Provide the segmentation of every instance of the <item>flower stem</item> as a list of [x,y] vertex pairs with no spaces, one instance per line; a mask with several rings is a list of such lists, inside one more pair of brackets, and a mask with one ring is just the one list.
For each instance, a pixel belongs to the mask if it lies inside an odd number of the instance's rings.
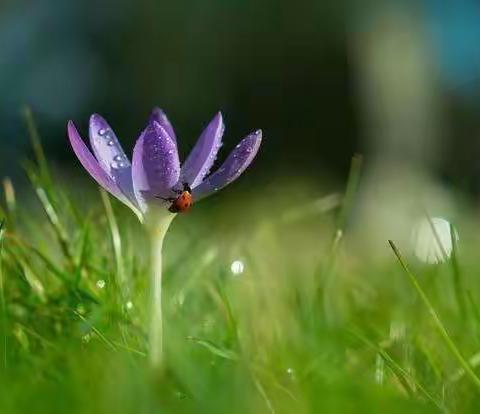
[[162,255],[163,241],[171,222],[176,215],[163,211],[150,216],[146,223],[147,228],[150,236],[151,250],[151,263],[150,308],[149,345],[149,356],[151,368],[156,371],[162,369],[163,363],[163,327],[162,304]]

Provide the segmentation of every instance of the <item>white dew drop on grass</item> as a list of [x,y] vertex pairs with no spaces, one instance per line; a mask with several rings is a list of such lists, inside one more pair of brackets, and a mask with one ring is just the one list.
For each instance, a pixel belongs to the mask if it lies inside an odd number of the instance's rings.
[[99,290],[100,289],[104,289],[106,285],[106,284],[105,280],[101,279],[96,282],[96,285]]
[[[412,232],[412,243],[415,255],[421,261],[428,264],[438,264],[449,259],[453,251],[451,225],[447,220],[439,217],[433,217],[431,218],[425,218],[419,221],[415,226]],[[458,235],[455,233],[455,239],[458,240]]]
[[242,274],[244,272],[245,268],[243,261],[239,260],[236,260],[231,263],[230,269],[233,274],[233,275],[237,276]]

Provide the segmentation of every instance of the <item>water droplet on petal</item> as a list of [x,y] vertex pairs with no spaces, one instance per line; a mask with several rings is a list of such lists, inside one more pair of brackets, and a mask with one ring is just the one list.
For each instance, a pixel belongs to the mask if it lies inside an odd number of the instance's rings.
[[110,146],[114,146],[115,142],[113,140],[109,140],[111,141],[108,141],[107,145]]
[[102,128],[98,131],[98,133],[101,137],[102,136],[106,135],[108,133],[108,129]]
[[120,155],[116,155],[114,158],[115,161],[119,162],[123,160],[124,158],[124,156]]

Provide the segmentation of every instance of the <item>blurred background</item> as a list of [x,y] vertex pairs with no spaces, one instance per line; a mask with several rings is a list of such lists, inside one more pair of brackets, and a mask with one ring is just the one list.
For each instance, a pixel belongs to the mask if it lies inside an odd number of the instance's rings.
[[18,161],[29,157],[30,146],[21,110],[25,104],[33,109],[49,157],[56,166],[81,174],[65,138],[66,121],[73,118],[86,138],[88,117],[95,111],[105,116],[129,151],[155,104],[166,110],[177,131],[183,157],[192,146],[199,133],[217,110],[223,110],[227,126],[223,156],[249,131],[261,127],[267,137],[260,156],[250,174],[259,178],[248,180],[250,184],[267,182],[273,186],[286,177],[313,182],[344,182],[352,154],[360,151],[367,161],[365,191],[371,203],[377,203],[372,191],[383,197],[397,185],[409,188],[419,182],[425,194],[439,193],[445,184],[474,197],[480,188],[480,4],[474,0],[372,1],[201,0],[177,1],[105,1],[3,0],[0,4],[0,136],[3,144],[0,153],[0,174],[20,179],[23,175]]

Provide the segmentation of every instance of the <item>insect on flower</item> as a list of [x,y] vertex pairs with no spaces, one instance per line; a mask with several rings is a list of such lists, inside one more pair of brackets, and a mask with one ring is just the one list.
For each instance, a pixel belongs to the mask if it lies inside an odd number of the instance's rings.
[[177,190],[178,197],[162,198],[164,200],[172,203],[169,209],[170,212],[175,213],[180,213],[187,212],[193,204],[193,200],[192,191],[188,183],[183,183],[183,190]]
[[162,110],[155,108],[150,117],[147,126],[141,134],[134,148],[132,162],[127,157],[112,129],[100,115],[95,114],[90,117],[89,136],[93,154],[84,143],[72,121],[68,122],[68,134],[73,150],[84,167],[97,182],[101,186],[133,210],[142,221],[149,211],[155,207],[163,207],[172,213],[186,212],[191,206],[193,201],[197,202],[234,181],[245,171],[257,154],[262,138],[260,129],[250,134],[240,142],[216,172],[209,174],[222,144],[224,125],[221,113],[217,113],[202,133],[190,154],[181,167],[177,147],[177,139],[172,126]]

